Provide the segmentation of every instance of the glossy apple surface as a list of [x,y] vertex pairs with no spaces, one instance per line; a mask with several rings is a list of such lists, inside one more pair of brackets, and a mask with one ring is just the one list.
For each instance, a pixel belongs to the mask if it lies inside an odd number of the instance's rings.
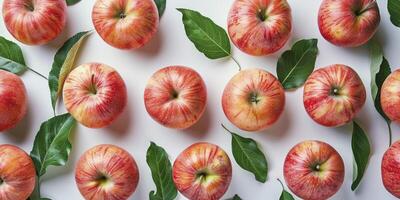
[[159,23],[159,19],[157,7],[153,0],[96,0],[92,12],[92,21],[97,32],[105,42],[114,47],[121,49],[136,49],[141,47],[150,41],[157,31]]
[[66,78],[63,89],[63,100],[66,108],[71,115],[80,123],[90,128],[100,128],[110,125],[123,111],[126,106],[127,100],[127,93],[124,81],[115,69],[104,64],[96,63],[88,63],[76,67]]
[[400,123],[400,70],[398,69],[389,75],[384,82],[381,88],[381,92],[380,97],[382,109],[386,115],[391,121],[396,121],[394,122]]
[[88,150],[82,155],[77,164],[75,172],[75,178],[79,191],[86,200],[118,200],[127,199],[135,192],[139,179],[139,173],[138,168],[134,159],[128,152],[121,148],[113,145],[103,144],[94,147]]
[[400,199],[400,141],[396,141],[384,154],[382,159],[381,168],[381,174],[383,183],[386,190],[396,197]]
[[235,0],[230,10],[228,17],[228,33],[234,45],[247,54],[258,56],[271,54],[282,48],[289,38],[292,27],[292,19],[290,6],[286,0]]
[[196,143],[190,146],[181,153],[174,162],[173,169],[173,180],[179,192],[180,192],[187,198],[193,200],[218,200],[223,196],[229,187],[232,176],[232,166],[229,158],[225,151],[216,145],[202,142],[203,143]]
[[250,131],[259,131],[264,129],[276,122],[279,118],[284,109],[285,101],[285,93],[283,87],[274,75],[262,69],[247,69],[239,72],[231,79],[225,87],[222,97],[222,104],[223,110],[226,116],[234,125],[243,130]]
[[343,182],[345,173],[344,164],[342,158],[336,150],[328,144],[320,141],[313,141],[311,140],[302,142],[296,145],[290,150],[285,159],[283,171],[285,180],[290,190],[300,198],[310,200],[318,200],[327,199],[334,195],[340,188]]
[[65,26],[67,5],[65,0],[4,0],[2,11],[5,25],[9,32],[19,41],[28,45],[38,45],[45,44],[54,39],[61,33]]
[[316,122],[324,126],[333,127],[344,125],[352,120],[364,105],[366,98],[366,93],[365,88],[358,74],[351,68],[345,65],[340,64],[336,64],[318,69],[311,74],[305,83],[304,87],[303,102],[306,110],[310,117]]
[[161,69],[154,73],[148,81],[144,94],[144,100],[146,109],[149,114],[154,120],[163,125],[170,128],[184,129],[189,127],[196,123],[201,117],[205,111],[207,99],[207,90],[203,80],[197,72],[190,68],[182,66],[170,66]]
[[35,186],[36,173],[34,164],[30,157],[21,149],[12,145],[4,144],[0,146],[0,200],[25,200],[29,197],[33,190]]
[[325,39],[335,45],[346,47],[354,47],[362,45],[369,41],[375,33],[380,22],[380,15],[378,6],[375,0],[323,0],[320,7],[318,15],[318,23],[320,32]]

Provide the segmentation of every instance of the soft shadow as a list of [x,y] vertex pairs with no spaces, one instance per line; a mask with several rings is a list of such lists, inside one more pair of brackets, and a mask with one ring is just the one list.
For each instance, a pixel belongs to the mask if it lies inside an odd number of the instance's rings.
[[133,52],[140,55],[145,57],[152,58],[156,56],[161,52],[162,44],[163,44],[162,37],[162,31],[160,28],[158,31],[149,42],[142,47],[136,50],[133,50]]
[[132,121],[131,104],[129,103],[127,103],[126,107],[122,114],[109,126],[106,129],[110,132],[115,136],[119,138],[124,138],[122,137],[126,136],[129,131],[131,126],[132,126]]
[[[30,105],[28,105],[27,112],[23,119],[12,129],[5,131],[5,134],[3,134],[14,143],[19,144],[24,143],[25,141],[28,137],[32,130],[31,131],[32,123],[32,115],[30,107]],[[37,131],[39,130],[35,130],[33,131]],[[36,134],[34,133],[32,133],[32,134]]]
[[280,117],[277,122],[270,127],[263,131],[259,132],[261,136],[268,137],[268,140],[272,140],[271,139],[275,140],[279,140],[285,138],[283,137],[287,137],[288,132],[289,134],[290,124],[291,126],[289,114],[287,109],[286,108]]
[[197,123],[187,129],[181,130],[186,134],[192,137],[199,139],[206,137],[207,133],[208,134],[212,120],[211,119],[211,115],[209,111],[209,107],[206,107],[206,109],[203,115]]

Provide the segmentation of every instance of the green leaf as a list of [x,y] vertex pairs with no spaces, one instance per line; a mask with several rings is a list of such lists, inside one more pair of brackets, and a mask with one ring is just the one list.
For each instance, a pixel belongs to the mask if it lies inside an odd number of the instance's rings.
[[63,166],[67,162],[69,154],[71,149],[71,145],[69,140],[69,136],[76,122],[72,116],[69,113],[58,116],[56,116],[41,124],[40,129],[36,136],[34,141],[33,148],[30,154],[35,166],[37,174],[39,177],[45,174],[48,166]]
[[231,48],[229,39],[227,34],[225,30],[221,27],[215,24],[211,19],[200,14],[199,12],[187,9],[180,8],[176,10],[181,12],[183,16],[182,19],[185,29],[186,34],[190,40],[194,43],[195,47],[206,56],[211,59],[215,59],[225,57],[231,55]]
[[390,16],[390,19],[393,24],[398,27],[400,27],[400,0],[388,0],[388,5],[387,5]]
[[27,70],[27,69],[21,48],[15,43],[1,36],[0,37],[0,68],[1,70],[5,70],[15,74],[20,74],[25,71]]
[[282,54],[277,63],[277,75],[279,80],[282,84],[285,89],[293,89],[302,86],[308,77],[313,71],[315,66],[316,58],[318,53],[318,49],[317,45],[318,41],[317,39],[305,39],[298,41],[293,45],[291,50],[287,50]]
[[353,173],[353,182],[350,188],[354,191],[358,186],[363,176],[367,166],[371,150],[370,144],[367,136],[362,128],[354,121],[353,122],[353,128],[352,139],[351,144],[354,158],[354,162],[353,165],[355,170]]
[[149,200],[174,200],[177,195],[177,190],[173,182],[172,177],[172,169],[171,164],[169,160],[167,152],[161,147],[156,145],[152,141],[147,151],[146,161],[151,171],[153,180],[157,188],[157,192],[153,191],[149,192]]
[[234,197],[226,199],[227,200],[243,200],[236,194],[235,193]]
[[159,15],[159,18],[161,18],[165,10],[166,6],[166,0],[154,0],[155,3],[157,7]]
[[66,0],[67,5],[70,6],[75,4],[81,1],[82,0]]
[[244,138],[237,134],[232,132],[222,125],[224,129],[231,133],[232,137],[231,146],[232,144],[232,152],[235,159],[239,166],[248,171],[254,174],[256,180],[260,182],[265,183],[267,179],[268,169],[268,165],[265,156],[262,151],[258,147],[257,142],[250,138]]
[[58,51],[55,55],[53,63],[52,68],[49,74],[49,80],[48,82],[50,91],[53,110],[55,111],[55,106],[58,98],[61,94],[64,82],[68,74],[74,69],[74,65],[75,59],[82,44],[85,38],[87,38],[91,33],[91,31],[84,31],[86,32],[81,32],[68,39]]

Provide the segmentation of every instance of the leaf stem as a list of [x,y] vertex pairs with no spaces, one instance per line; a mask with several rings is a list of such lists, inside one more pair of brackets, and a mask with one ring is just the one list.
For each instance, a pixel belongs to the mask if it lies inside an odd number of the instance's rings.
[[221,126],[227,131],[232,134],[234,133],[232,132],[224,126],[225,125],[221,123]]
[[392,122],[388,121],[386,122],[388,127],[389,133],[389,148],[391,146],[392,142],[392,134],[391,123]]
[[26,65],[27,69],[28,69],[34,73],[38,75],[47,80],[49,79],[43,75],[35,70],[27,66]]
[[277,179],[281,185],[282,186],[282,190],[285,190],[285,188],[282,182],[278,177]]
[[241,70],[242,69],[240,63],[236,60],[238,59],[235,59],[232,55],[231,57],[232,59],[238,66],[240,72]]

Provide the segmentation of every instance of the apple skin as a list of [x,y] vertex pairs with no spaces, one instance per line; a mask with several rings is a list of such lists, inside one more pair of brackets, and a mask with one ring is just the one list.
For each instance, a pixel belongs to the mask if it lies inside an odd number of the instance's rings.
[[[355,47],[363,45],[370,40],[377,30],[380,20],[380,15],[378,6],[375,0],[323,0],[320,7],[318,15],[318,21],[319,29],[322,35],[326,40],[335,45],[345,47]],[[357,12],[362,12],[361,14]]]
[[173,166],[173,180],[179,192],[183,194],[187,198],[193,200],[219,200],[226,192],[230,184],[232,176],[232,168],[230,159],[223,149],[211,143],[200,142],[191,145],[182,152],[176,159]]
[[234,125],[243,130],[248,131],[259,131],[265,129],[277,121],[284,110],[285,100],[285,94],[284,89],[281,84],[273,74],[261,69],[247,69],[239,72],[231,79],[225,87],[222,97],[222,104],[223,110],[226,116]]
[[12,73],[0,69],[0,131],[5,131],[14,127],[22,120],[26,113],[27,109],[27,95],[24,83],[18,76]]
[[101,144],[103,145],[98,145],[86,151],[80,158],[76,167],[75,176],[76,183],[81,194],[87,200],[115,200],[128,199],[135,191],[139,181],[139,173],[137,165],[133,157],[128,152],[121,148],[110,144]]
[[386,115],[390,120],[395,122],[400,123],[400,112],[399,114],[400,106],[400,69],[397,69],[397,70],[391,73],[386,79],[383,84],[381,88],[380,100],[382,109]]
[[316,200],[327,199],[336,193],[340,188],[343,182],[345,172],[343,160],[337,151],[328,144],[320,141],[311,140],[307,141],[304,141],[296,145],[290,150],[285,159],[283,168],[285,180],[290,190],[300,198],[310,200]]
[[141,47],[150,41],[157,31],[159,23],[159,19],[157,7],[153,0],[96,0],[92,12],[92,21],[96,30],[103,40],[113,47],[121,49],[136,49]]
[[67,5],[65,0],[4,0],[2,9],[4,22],[9,32],[19,41],[28,45],[40,45],[45,44],[56,38],[61,33],[65,26],[66,20]]
[[353,69],[345,65],[339,64],[336,64],[321,68],[313,72],[308,78],[304,85],[303,102],[306,110],[310,117],[316,122],[321,125],[329,127],[335,127],[343,125],[351,121],[361,109],[365,103],[366,97],[366,91],[361,79]]
[[26,200],[31,194],[35,186],[36,180],[36,173],[34,164],[30,157],[23,150],[18,147],[12,145],[4,144],[0,146],[0,200]]
[[395,143],[390,146],[388,150],[384,153],[382,160],[381,167],[382,182],[387,191],[388,191],[393,195],[398,198],[400,198],[400,141],[396,141]]
[[110,125],[123,111],[126,106],[127,100],[127,93],[125,83],[117,71],[111,67],[104,64],[96,63],[88,63],[76,67],[67,77],[64,83],[63,92],[63,100],[66,108],[71,115],[79,122],[85,126],[91,128],[101,128]]
[[148,81],[144,94],[144,100],[146,109],[149,114],[154,120],[163,125],[170,128],[180,129],[184,129],[188,128],[197,122],[201,117],[205,111],[207,100],[207,90],[204,82],[200,75],[197,72],[190,68],[182,66],[170,66],[161,69],[154,73]]
[[288,40],[292,29],[292,19],[290,6],[286,0],[235,0],[230,10],[228,17],[228,32],[231,39],[235,46],[245,53],[256,56],[259,56],[271,54],[281,49]]

